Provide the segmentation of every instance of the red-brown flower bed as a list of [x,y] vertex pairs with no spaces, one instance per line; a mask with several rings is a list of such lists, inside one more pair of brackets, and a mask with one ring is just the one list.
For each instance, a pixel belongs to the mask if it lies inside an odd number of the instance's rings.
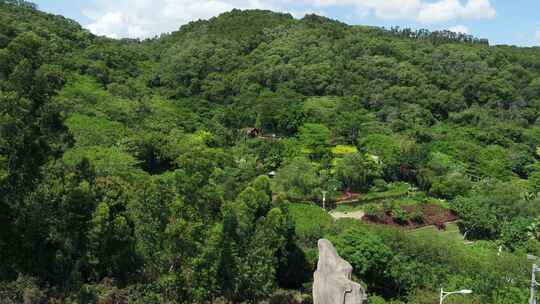
[[385,212],[383,216],[371,217],[365,215],[362,219],[363,221],[375,224],[381,224],[409,229],[413,229],[433,225],[443,228],[445,223],[456,221],[458,218],[452,211],[438,205],[427,203],[429,204],[409,205],[401,206],[401,207],[409,217],[415,212],[420,211],[423,215],[423,221],[416,221],[410,218],[405,221],[400,222],[393,218],[391,214]]

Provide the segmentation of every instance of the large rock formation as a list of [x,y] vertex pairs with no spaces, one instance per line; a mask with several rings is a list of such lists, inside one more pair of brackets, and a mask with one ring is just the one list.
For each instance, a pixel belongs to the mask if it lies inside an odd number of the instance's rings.
[[361,304],[366,302],[367,296],[363,287],[358,283],[351,281],[352,266],[346,261],[340,257],[331,242],[324,239],[318,241],[319,256],[317,268],[314,274],[313,295],[314,304]]

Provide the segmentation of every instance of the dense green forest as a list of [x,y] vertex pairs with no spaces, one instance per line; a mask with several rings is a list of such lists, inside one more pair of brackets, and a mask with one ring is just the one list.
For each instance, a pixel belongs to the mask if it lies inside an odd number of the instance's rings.
[[[74,21],[39,11],[34,4],[20,0],[0,0],[0,303],[311,303],[311,286],[317,259],[316,241],[327,237],[354,267],[354,277],[366,287],[372,303],[437,303],[439,289],[474,289],[471,296],[450,298],[444,303],[527,303],[531,264],[525,254],[540,254],[540,48],[492,46],[485,40],[450,32],[352,26],[311,14],[299,20],[285,13],[234,10],[209,20],[189,23],[174,32],[142,41],[96,37]],[[434,205],[450,210],[459,218],[457,236],[435,230],[412,232],[405,228],[350,219],[334,220],[322,207],[321,193],[326,190],[328,210],[343,192],[361,193],[363,202],[337,210],[363,210],[371,220],[391,216],[397,223],[424,222],[423,207]]]

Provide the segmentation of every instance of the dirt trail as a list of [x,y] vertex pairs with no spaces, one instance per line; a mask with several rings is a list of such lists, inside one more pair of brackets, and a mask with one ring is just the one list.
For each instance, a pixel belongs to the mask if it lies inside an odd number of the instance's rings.
[[364,217],[365,213],[364,211],[353,211],[351,212],[330,212],[330,215],[335,219],[350,218],[360,220]]

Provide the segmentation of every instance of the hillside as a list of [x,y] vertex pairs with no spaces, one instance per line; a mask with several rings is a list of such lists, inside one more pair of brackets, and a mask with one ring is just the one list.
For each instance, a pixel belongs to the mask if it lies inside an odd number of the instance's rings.
[[[316,241],[327,237],[354,267],[353,275],[367,287],[371,303],[431,303],[437,301],[438,289],[474,289],[473,295],[444,303],[526,303],[531,268],[524,255],[540,253],[540,49],[490,45],[486,40],[450,32],[353,26],[313,14],[297,20],[290,15],[258,10],[235,10],[207,20],[194,21],[169,34],[143,40],[98,38],[70,19],[41,12],[34,4],[19,0],[0,0],[0,214],[0,303],[310,303],[312,275],[316,265]],[[422,213],[426,210],[440,210],[460,219],[450,237],[433,229],[411,234],[404,228],[424,226],[439,215]],[[355,197],[337,210],[365,212],[364,220],[333,220],[322,208],[322,190],[329,210],[340,197]]]

